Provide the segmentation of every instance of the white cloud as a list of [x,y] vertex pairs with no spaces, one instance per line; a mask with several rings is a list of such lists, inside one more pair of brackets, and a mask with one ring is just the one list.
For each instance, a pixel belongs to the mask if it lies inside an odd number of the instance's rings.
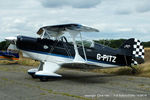
[[117,10],[116,13],[116,14],[123,15],[128,15],[132,13],[130,10],[126,9],[119,9],[121,10]]
[[17,8],[15,9],[29,8],[36,8],[41,6],[39,1],[37,0],[12,0],[14,1],[8,0],[0,0],[0,8],[3,9],[10,9],[11,8],[12,9]]
[[119,32],[132,32],[134,30],[131,28],[120,28],[116,30]]
[[[0,7],[0,27],[0,34],[2,38],[6,37],[7,36],[12,36],[18,34],[18,33],[24,35],[36,36],[36,31],[41,27],[45,25],[63,24],[68,23],[77,23],[97,28],[100,30],[100,33],[95,33],[95,35],[87,35],[89,36],[97,38],[127,38],[134,37],[139,38],[139,39],[148,41],[150,37],[149,33],[150,31],[150,22],[149,18],[150,14],[148,8],[143,8],[142,6],[146,6],[149,4],[147,0],[144,1],[142,0],[92,0],[93,2],[89,0],[76,0],[64,0],[60,2],[52,0],[46,1],[47,0],[40,1],[42,0],[28,0],[24,1],[20,0],[12,0],[14,1],[6,0],[1,0]],[[143,34],[145,35],[141,37],[142,33]],[[56,2],[54,3],[49,4],[51,3],[50,2]],[[145,10],[140,10],[142,9],[147,9]],[[86,9],[81,9],[81,8],[85,8]]]
[[138,4],[137,8],[136,6],[136,11],[142,13],[146,12],[150,12],[150,0],[141,0]]
[[51,8],[61,7],[66,6],[70,6],[74,8],[89,8],[93,7],[97,5],[102,1],[100,0],[41,0],[41,2],[44,7]]

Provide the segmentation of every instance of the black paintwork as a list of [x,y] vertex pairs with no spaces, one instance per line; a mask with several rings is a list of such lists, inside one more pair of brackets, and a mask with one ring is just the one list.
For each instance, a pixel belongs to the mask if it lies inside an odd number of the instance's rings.
[[[75,55],[74,46],[66,41],[60,41],[47,39],[35,38],[27,37],[23,36],[19,36],[18,35],[16,44],[18,48],[23,50],[32,51],[50,53],[66,56],[72,58],[74,58]],[[85,48],[85,50],[87,57],[88,60],[97,61],[95,62],[104,63],[113,64],[122,66],[127,65],[131,65],[132,57],[132,56],[129,52],[127,56],[127,53],[128,51],[121,48],[119,49],[115,49],[99,44],[95,43],[95,44],[94,48]],[[97,60],[97,54],[106,55],[116,56],[116,63],[104,60]],[[78,47],[79,53],[84,59],[84,54],[82,48],[83,47]],[[44,50],[44,46],[46,46],[45,48]],[[48,45],[48,49],[47,47]]]

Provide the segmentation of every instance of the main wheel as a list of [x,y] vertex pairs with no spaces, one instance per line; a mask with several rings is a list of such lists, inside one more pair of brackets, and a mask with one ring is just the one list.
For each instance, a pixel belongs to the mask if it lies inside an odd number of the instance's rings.
[[40,76],[40,81],[43,82],[49,81],[48,80],[48,78],[44,76],[42,76],[41,78]]

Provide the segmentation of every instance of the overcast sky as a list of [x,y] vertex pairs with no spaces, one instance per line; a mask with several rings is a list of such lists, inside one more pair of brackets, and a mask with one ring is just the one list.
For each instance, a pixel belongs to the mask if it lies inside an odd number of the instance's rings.
[[104,39],[129,38],[134,37],[139,39],[143,41],[150,41],[150,0],[0,0],[0,40],[3,40],[4,37],[11,36],[15,36],[18,34],[23,35],[36,36],[36,33],[39,28],[45,25],[65,24],[68,23],[77,23],[96,28],[100,30],[100,33],[89,33],[84,37],[89,37],[95,39]]

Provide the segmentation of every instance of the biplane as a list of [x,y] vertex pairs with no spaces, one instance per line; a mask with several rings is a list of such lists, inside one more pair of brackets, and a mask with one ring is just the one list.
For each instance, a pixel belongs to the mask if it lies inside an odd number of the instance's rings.
[[[23,52],[23,56],[25,57],[29,57],[36,60],[40,61],[40,64],[38,68],[36,68],[28,70],[28,74],[32,76],[33,78],[38,77],[41,81],[48,80],[48,78],[53,77],[61,77],[62,75],[57,74],[56,71],[60,68],[65,65],[68,65],[67,68],[110,68],[115,67],[128,66],[132,68],[134,72],[136,70],[131,66],[134,64],[140,64],[144,62],[144,48],[139,40],[138,40],[134,38],[129,39],[122,44],[118,49],[116,49],[96,43],[92,41],[87,43],[89,44],[87,46],[85,42],[82,38],[82,33],[85,32],[91,32],[94,36],[94,32],[100,32],[97,29],[85,26],[78,24],[63,24],[61,25],[45,26],[40,28],[37,33],[40,37],[38,38],[28,37],[26,36],[8,37],[5,39],[8,41],[15,43],[17,49],[21,50]],[[69,34],[73,42],[69,42],[65,35],[65,34]],[[81,41],[76,41],[78,35]],[[80,45],[77,44],[79,43]]]

